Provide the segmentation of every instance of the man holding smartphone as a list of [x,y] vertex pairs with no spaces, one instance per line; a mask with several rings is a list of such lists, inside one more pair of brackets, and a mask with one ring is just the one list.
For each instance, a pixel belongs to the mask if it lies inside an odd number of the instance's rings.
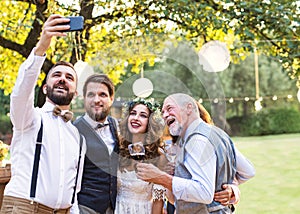
[[11,143],[11,178],[5,189],[2,207],[0,213],[21,213],[25,214],[56,213],[69,213],[77,192],[79,193],[83,168],[83,161],[86,150],[85,139],[81,137],[77,129],[71,122],[72,114],[69,110],[71,101],[77,93],[77,86],[78,78],[73,65],[67,62],[58,62],[52,67],[47,76],[46,83],[43,87],[43,91],[46,96],[46,101],[42,108],[34,107],[34,89],[41,69],[46,58],[46,52],[50,45],[52,37],[57,36],[66,36],[67,34],[61,31],[69,30],[70,26],[67,23],[71,20],[58,15],[51,15],[44,24],[40,40],[32,51],[27,60],[20,66],[17,80],[13,91],[11,95],[10,108],[11,119],[13,126],[13,139]]
[[64,32],[81,31],[83,30],[84,18],[83,16],[72,16],[70,17],[65,17],[68,18],[70,21],[67,23],[62,23],[62,25],[64,25],[68,24],[70,27],[69,29],[61,31]]

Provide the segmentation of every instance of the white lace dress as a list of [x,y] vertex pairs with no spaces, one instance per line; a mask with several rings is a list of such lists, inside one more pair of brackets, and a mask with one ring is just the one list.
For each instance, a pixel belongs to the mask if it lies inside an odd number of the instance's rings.
[[125,172],[118,171],[118,186],[116,204],[115,214],[151,214],[152,206],[152,200],[162,199],[164,194],[164,189],[162,186],[143,181],[137,178],[135,171],[129,171],[125,170]]

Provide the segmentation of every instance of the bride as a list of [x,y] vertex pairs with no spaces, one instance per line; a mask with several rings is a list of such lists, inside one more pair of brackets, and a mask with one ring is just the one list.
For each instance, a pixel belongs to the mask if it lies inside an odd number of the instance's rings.
[[138,214],[136,213],[151,214],[162,213],[163,209],[164,197],[165,190],[162,186],[140,180],[136,177],[135,168],[136,163],[140,161],[153,164],[161,168],[166,163],[166,159],[162,156],[160,152],[163,147],[163,142],[161,138],[164,126],[160,114],[159,105],[155,103],[153,99],[148,99],[136,98],[136,99],[128,103],[125,110],[123,118],[120,122],[120,158],[118,174],[118,185],[115,214]]

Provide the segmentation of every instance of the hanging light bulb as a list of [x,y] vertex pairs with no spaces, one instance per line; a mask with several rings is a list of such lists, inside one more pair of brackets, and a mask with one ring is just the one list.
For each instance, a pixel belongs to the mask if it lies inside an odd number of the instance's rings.
[[260,111],[262,108],[261,101],[262,100],[258,99],[254,102],[255,110],[256,111]]
[[151,95],[153,91],[153,85],[151,81],[149,79],[145,78],[139,78],[134,82],[132,87],[134,94],[138,97],[146,98],[147,97]]
[[218,41],[210,41],[206,43],[202,46],[202,47],[198,54],[199,58],[199,62],[201,66],[202,65],[204,70],[208,72],[219,72],[224,70],[227,69],[230,63],[230,53],[225,43]]

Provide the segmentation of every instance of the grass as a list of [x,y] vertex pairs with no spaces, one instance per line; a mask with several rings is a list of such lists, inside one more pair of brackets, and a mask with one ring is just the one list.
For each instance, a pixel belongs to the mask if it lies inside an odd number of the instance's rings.
[[292,214],[300,213],[300,208],[299,204],[300,200],[300,134],[288,134],[286,135],[278,135],[255,137],[245,137],[241,138],[237,137],[233,138],[236,146],[254,165],[256,170],[256,176],[247,182],[239,186],[241,191],[241,200],[236,207],[236,214],[279,214],[283,213]]

